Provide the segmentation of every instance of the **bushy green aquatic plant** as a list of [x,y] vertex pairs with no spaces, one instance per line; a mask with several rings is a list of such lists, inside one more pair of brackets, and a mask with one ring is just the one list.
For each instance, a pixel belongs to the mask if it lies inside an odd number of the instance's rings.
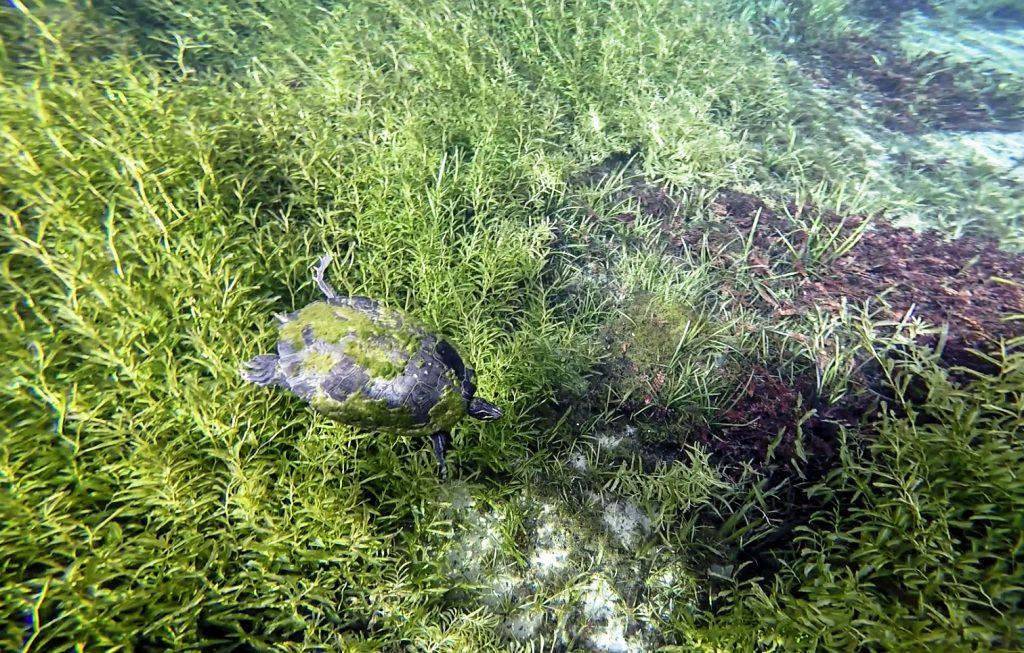
[[[369,294],[412,313],[456,343],[478,368],[481,388],[507,409],[504,423],[456,431],[453,459],[470,491],[505,496],[566,465],[562,457],[578,426],[545,420],[566,397],[579,398],[602,352],[593,337],[606,318],[597,288],[574,286],[588,247],[563,227],[579,210],[567,182],[607,158],[635,151],[644,173],[696,197],[684,210],[699,211],[709,189],[748,181],[762,161],[773,156],[781,179],[801,169],[792,142],[765,153],[751,149],[747,133],[792,121],[792,98],[776,62],[745,24],[713,2],[653,0],[636,5],[550,2],[210,3],[148,1],[125,13],[108,2],[11,2],[0,21],[0,275],[0,347],[9,354],[0,385],[0,622],[0,647],[35,651],[248,648],[254,650],[503,650],[493,612],[448,598],[453,582],[423,543],[452,530],[424,443],[352,432],[311,415],[300,403],[245,387],[237,377],[238,364],[273,341],[270,313],[299,307],[316,297],[308,272],[320,251],[329,250],[344,273],[332,279],[342,292]],[[703,452],[693,449],[687,466],[662,464],[651,471],[636,460],[594,473],[603,488],[652,506],[663,555],[681,555],[710,530],[699,514],[709,500],[723,515],[734,503]],[[635,256],[618,272],[666,302],[713,292],[721,280],[693,270],[684,284],[661,284],[665,258]],[[708,639],[691,621],[667,613],[665,634],[681,641]],[[704,327],[693,335],[712,352],[750,344],[724,343]],[[734,636],[763,634],[765,622],[737,619]],[[799,644],[806,624],[795,617],[777,630]],[[600,231],[613,238],[630,231],[602,214]],[[645,244],[661,228],[651,222],[627,234]],[[716,307],[729,325],[735,307]]]
[[[649,289],[636,289],[634,296],[615,312],[604,329],[603,336],[612,348],[606,361],[607,373],[600,385],[608,389],[610,408],[623,408],[637,421],[653,420],[658,426],[651,430],[650,437],[661,440],[670,436],[672,430],[685,434],[708,423],[727,403],[739,383],[740,370],[734,358],[740,358],[746,336],[733,319],[718,323],[702,300],[699,289],[691,295],[665,277],[653,284],[655,288],[671,295],[671,299],[652,295]],[[673,264],[648,257],[644,260],[627,261],[625,265],[652,266],[668,275],[673,275]]]
[[[98,62],[77,61],[61,44],[37,40],[47,56],[34,71],[3,69],[12,78],[0,106],[3,129],[4,346],[14,354],[4,386],[4,469],[3,592],[5,646],[46,650],[208,645],[243,640],[258,648],[386,642],[395,629],[433,641],[449,636],[486,645],[479,616],[460,610],[415,635],[445,609],[435,603],[444,579],[402,542],[445,525],[431,505],[437,489],[422,464],[406,473],[396,456],[419,458],[418,449],[333,428],[283,400],[260,400],[235,380],[237,366],[271,331],[256,317],[303,303],[314,295],[305,279],[314,249],[327,245],[348,262],[344,286],[411,308],[464,344],[491,373],[480,384],[517,389],[518,416],[557,385],[554,375],[570,384],[582,325],[551,314],[545,298],[558,287],[540,280],[552,254],[546,220],[528,216],[529,191],[520,197],[518,178],[476,189],[475,221],[454,206],[473,175],[419,146],[413,129],[399,127],[374,149],[353,148],[343,133],[324,144],[325,123],[313,124],[273,82],[229,87],[217,79],[183,83],[125,55]],[[524,450],[525,434],[506,429],[476,451],[486,465],[504,469]],[[354,119],[350,134],[360,134],[366,123]]]
[[727,3],[732,11],[744,22],[751,24],[779,39],[791,43],[803,41],[810,42],[824,40],[833,40],[848,36],[851,31],[866,32],[871,28],[855,15],[857,0],[803,0],[796,2],[781,0],[746,0]]
[[863,645],[878,650],[918,650],[940,646],[952,650],[1017,650],[1022,638],[1016,613],[1022,595],[1020,537],[1024,498],[1017,474],[1023,461],[1020,440],[1024,361],[1019,342],[1012,342],[988,358],[994,373],[965,372],[973,379],[963,386],[954,382],[932,354],[916,349],[911,357],[879,359],[894,392],[893,410],[883,413],[875,434],[861,449],[848,439],[841,466],[810,491],[823,507],[806,526],[797,527],[793,545],[779,574],[766,587],[755,583],[737,585],[732,594],[733,607],[716,627],[723,641],[775,641],[802,649],[845,650]]

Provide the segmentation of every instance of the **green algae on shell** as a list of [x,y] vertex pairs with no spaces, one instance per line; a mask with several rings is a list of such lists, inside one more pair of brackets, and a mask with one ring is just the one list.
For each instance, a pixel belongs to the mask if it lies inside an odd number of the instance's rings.
[[467,415],[467,407],[465,398],[452,386],[445,390],[443,394],[429,411],[430,423],[438,426],[438,430],[449,430],[463,418]]
[[302,371],[310,374],[323,375],[329,373],[337,361],[335,357],[332,353],[325,351],[309,351],[302,360]]
[[409,433],[417,433],[419,428],[429,430],[427,425],[416,425],[414,412],[407,406],[391,407],[386,399],[373,399],[361,392],[354,392],[342,401],[335,400],[322,391],[317,391],[310,400],[311,406],[318,412],[333,420],[353,426],[370,429],[384,429]]
[[383,429],[400,434],[409,435],[429,435],[440,430],[449,430],[467,414],[466,402],[459,392],[453,388],[446,391],[429,412],[429,420],[425,423],[418,421],[413,411],[407,406],[392,407],[386,399],[374,399],[361,392],[354,392],[342,401],[333,399],[321,391],[316,392],[310,400],[311,406],[318,412],[331,419],[354,426],[370,429]]
[[[373,317],[354,307],[318,301],[304,307],[295,313],[294,317],[280,325],[280,339],[289,342],[296,351],[301,351],[305,346],[304,334],[308,331],[314,340],[330,344],[344,345],[342,351],[374,378],[392,378],[403,373],[408,358],[416,352],[425,333],[424,328],[396,311],[381,307]],[[331,367],[321,368],[322,356],[308,362],[304,367],[326,373]]]

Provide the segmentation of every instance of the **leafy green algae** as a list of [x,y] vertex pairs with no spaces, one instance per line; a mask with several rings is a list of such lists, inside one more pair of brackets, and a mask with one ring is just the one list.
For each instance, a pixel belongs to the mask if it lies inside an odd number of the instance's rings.
[[344,315],[336,307],[324,302],[315,302],[304,307],[298,311],[294,319],[283,324],[280,328],[280,337],[284,340],[290,341],[297,350],[303,347],[303,335],[307,327],[311,329],[313,337],[329,343],[339,343],[345,338],[356,333],[357,324],[350,320],[343,319]]
[[[415,353],[424,334],[423,330],[404,315],[392,309],[380,308],[376,316],[372,317],[362,310],[343,305],[334,305],[321,301],[307,305],[298,311],[294,319],[281,325],[279,333],[281,339],[290,342],[297,351],[304,347],[304,334],[309,328],[314,339],[331,344],[342,344],[343,352],[375,379],[387,379],[403,374],[408,357]],[[330,371],[328,365],[326,369],[314,368],[318,371]]]
[[367,430],[387,431],[404,435],[428,435],[438,431],[448,431],[467,414],[465,401],[456,389],[448,389],[429,412],[429,420],[425,423],[418,422],[412,410],[405,406],[391,408],[386,400],[370,398],[360,391],[355,392],[343,401],[337,401],[321,393],[317,393],[311,400],[312,407],[318,412],[333,420]]
[[448,388],[429,412],[430,424],[434,426],[434,430],[445,431],[449,430],[464,417],[468,414],[466,402],[459,391],[453,388]]
[[402,353],[389,346],[395,340],[391,338],[380,338],[373,342],[352,338],[345,345],[345,354],[353,359],[357,365],[364,369],[372,379],[387,379],[395,377],[403,373],[405,368],[406,360]]
[[391,408],[385,399],[371,399],[358,390],[342,401],[337,401],[320,392],[314,395],[310,403],[315,410],[333,420],[366,429],[379,430],[399,430],[406,431],[411,428],[414,432],[419,428],[416,424],[415,416],[409,408],[402,406]]
[[[281,0],[234,3],[151,0],[101,26],[102,11],[119,3],[15,2],[0,24],[3,207],[2,341],[10,359],[0,393],[9,436],[0,439],[3,497],[0,649],[43,651],[124,649],[195,650],[216,641],[257,650],[508,650],[491,613],[473,600],[449,600],[452,579],[423,554],[428,537],[450,527],[432,470],[409,471],[413,445],[383,452],[363,449],[350,434],[318,439],[295,413],[256,401],[234,381],[236,362],[248,356],[252,317],[272,310],[263,290],[303,276],[305,261],[325,243],[357,243],[347,276],[354,291],[400,300],[413,297],[436,322],[448,321],[487,364],[488,382],[512,398],[508,421],[480,431],[480,443],[463,451],[467,465],[509,472],[470,490],[476,498],[524,491],[523,478],[564,475],[564,449],[533,410],[562,389],[578,387],[598,357],[585,336],[600,322],[589,305],[567,312],[551,300],[569,286],[551,230],[574,220],[564,182],[592,162],[635,148],[651,173],[680,184],[725,185],[748,181],[762,154],[735,130],[769,123],[783,135],[763,147],[780,179],[812,187],[786,174],[809,169],[807,143],[779,148],[793,127],[789,111],[814,102],[804,94],[791,104],[755,31],[721,16],[719,2],[558,3],[298,3]],[[908,651],[925,645],[985,646],[1014,634],[1015,567],[976,573],[978,540],[993,561],[1012,561],[1015,528],[972,536],[995,517],[1020,515],[1020,484],[1008,476],[1020,466],[1019,447],[999,452],[957,442],[946,469],[986,469],[977,494],[955,502],[976,511],[948,522],[976,524],[952,538],[945,532],[949,501],[898,492],[899,487],[965,488],[956,478],[934,487],[935,457],[928,451],[910,458],[897,483],[855,468],[844,475],[886,503],[824,533],[799,535],[817,553],[789,555],[784,568],[813,574],[785,574],[770,595],[736,588],[737,617],[708,627],[678,610],[654,622],[668,644],[692,644],[693,650],[756,650],[771,633],[794,650],[838,642],[843,632]],[[871,553],[872,569],[893,572],[891,514],[934,529],[897,544],[936,559],[904,566],[918,578],[838,578],[834,560],[864,559],[861,544],[843,538],[862,529],[890,548]],[[656,504],[686,505],[661,533],[681,561],[690,550],[680,523],[701,516],[703,501],[687,501],[686,475],[664,475],[660,484],[641,470],[599,470],[610,486],[630,480]],[[1019,373],[977,397],[997,404],[999,420],[1019,415]],[[738,516],[742,534],[772,535],[754,510]],[[853,176],[829,159],[812,167],[833,180]],[[451,133],[472,133],[459,167]],[[802,583],[816,584],[806,606],[793,605]],[[911,500],[934,504],[923,521]],[[547,607],[557,595],[539,593],[530,599]],[[918,433],[901,433],[904,446],[917,446]],[[923,613],[929,596],[944,614]],[[944,574],[960,587],[935,587]],[[1019,434],[1019,419],[998,429]],[[1000,615],[980,611],[998,600]],[[511,515],[516,506],[494,498]]]
[[335,362],[335,358],[331,353],[322,351],[308,352],[302,363],[302,367],[304,371],[319,375],[325,375],[330,371]]

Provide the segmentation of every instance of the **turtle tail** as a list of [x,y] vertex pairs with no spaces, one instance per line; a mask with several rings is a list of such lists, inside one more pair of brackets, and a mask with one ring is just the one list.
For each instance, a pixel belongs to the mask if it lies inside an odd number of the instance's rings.
[[245,363],[247,369],[241,372],[241,377],[245,380],[264,387],[271,385],[278,384],[278,368],[279,356],[272,354],[265,354],[254,357]]
[[339,297],[334,288],[324,278],[324,274],[332,259],[331,254],[326,254],[320,257],[317,268],[314,273],[314,281],[322,293],[329,299],[333,299]]

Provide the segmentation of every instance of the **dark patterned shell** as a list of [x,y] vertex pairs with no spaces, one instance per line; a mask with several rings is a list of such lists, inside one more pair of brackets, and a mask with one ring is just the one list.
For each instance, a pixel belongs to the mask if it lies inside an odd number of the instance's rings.
[[250,361],[247,379],[261,385],[277,385],[288,389],[309,402],[314,409],[332,419],[368,430],[384,429],[409,434],[427,434],[448,430],[466,414],[466,401],[460,390],[460,380],[444,355],[446,345],[402,312],[384,307],[367,297],[333,297],[308,305],[281,318],[276,354],[259,356]]

